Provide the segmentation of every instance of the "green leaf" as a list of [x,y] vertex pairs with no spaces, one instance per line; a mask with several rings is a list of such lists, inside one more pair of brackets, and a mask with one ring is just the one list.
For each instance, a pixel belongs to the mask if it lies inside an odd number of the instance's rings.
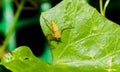
[[[63,1],[53,8],[49,10],[46,12],[42,13],[40,23],[41,21],[41,26],[46,37],[48,38],[48,41],[51,47],[52,57],[53,61],[52,64],[48,64],[43,61],[40,60],[34,56],[30,50],[26,47],[22,47],[18,48],[10,54],[6,55],[1,61],[2,64],[7,68],[13,71],[14,72],[120,72],[120,35],[120,26],[113,22],[107,19],[100,14],[99,14],[97,10],[89,5],[86,1],[87,0],[63,0]],[[62,32],[61,35],[61,42],[57,40],[49,40],[51,38],[55,38],[54,33],[50,29],[52,28],[50,24],[47,25],[45,21],[50,21],[48,22],[54,21],[59,29],[60,30],[56,32]],[[44,16],[46,20],[43,19]],[[64,30],[63,32],[61,31]]]
[[36,57],[35,57],[29,48],[25,46],[22,46],[18,48],[13,51],[13,52],[6,55],[4,55],[6,56],[2,58],[1,63],[7,68],[13,72],[35,72],[33,71],[40,72],[47,72],[48,70],[47,71],[48,64],[40,60]]
[[[100,14],[99,14],[97,10],[89,5],[85,0],[63,0],[62,2],[55,7],[51,9],[46,12],[42,13],[40,23],[41,21],[41,26],[46,37],[48,37],[48,40],[52,48],[53,64],[53,72],[120,72],[120,35],[120,26],[113,22],[107,19]],[[58,27],[59,31],[62,31],[62,27],[68,26],[72,26],[74,28],[70,29],[66,29],[61,35],[61,42],[55,41],[57,40],[50,41],[48,35],[50,35],[51,34],[54,38],[54,33],[52,32],[50,32],[50,28],[46,24],[45,19],[44,21],[43,17],[49,21],[49,22],[54,21]]]

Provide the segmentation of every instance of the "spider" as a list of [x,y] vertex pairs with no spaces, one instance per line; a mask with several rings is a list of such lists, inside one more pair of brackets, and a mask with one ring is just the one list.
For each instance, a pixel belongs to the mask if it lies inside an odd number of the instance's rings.
[[47,35],[47,39],[50,41],[57,41],[58,43],[61,42],[61,36],[64,30],[74,28],[72,27],[68,27],[68,26],[63,28],[62,30],[61,28],[61,32],[55,22],[53,20],[50,22],[46,19],[43,17],[44,21],[49,29],[50,29],[51,32],[52,33]]

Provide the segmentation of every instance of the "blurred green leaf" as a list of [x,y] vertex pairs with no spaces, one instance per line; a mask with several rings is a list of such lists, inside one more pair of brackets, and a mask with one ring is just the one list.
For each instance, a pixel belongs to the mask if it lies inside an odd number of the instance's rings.
[[58,27],[59,31],[62,31],[64,27],[68,27],[71,26],[74,28],[64,30],[61,35],[61,42],[55,41],[49,41],[50,44],[52,48],[51,49],[52,54],[53,62],[52,64],[48,64],[42,61],[35,57],[29,49],[30,48],[25,47],[21,47],[12,52],[12,56],[11,54],[6,55],[1,61],[4,66],[14,72],[62,72],[120,72],[120,35],[120,26],[113,22],[107,19],[98,13],[96,9],[92,7],[84,0],[63,0],[63,1],[53,8],[49,10],[46,12],[42,13],[40,23],[41,21],[41,26],[46,37],[51,34],[50,29],[45,23],[43,19],[43,17],[47,19],[49,22],[54,21]]
[[25,46],[22,46],[16,49],[11,53],[7,54],[6,56],[2,58],[1,63],[7,68],[13,72],[35,72],[33,71],[38,72],[47,72],[48,71],[47,68],[47,63],[46,63],[42,61],[38,59],[40,58],[35,57],[29,48]]

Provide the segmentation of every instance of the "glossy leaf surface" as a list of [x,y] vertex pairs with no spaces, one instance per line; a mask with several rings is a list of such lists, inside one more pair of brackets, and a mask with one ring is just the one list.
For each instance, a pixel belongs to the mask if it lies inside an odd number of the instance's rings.
[[74,28],[64,30],[61,35],[61,42],[57,43],[59,42],[54,40],[53,41],[49,41],[51,46],[52,47],[56,47],[52,49],[53,58],[53,62],[54,68],[55,66],[54,72],[63,72],[61,71],[75,72],[112,72],[116,71],[119,72],[120,68],[120,57],[119,59],[120,51],[120,26],[110,21],[98,13],[96,9],[88,5],[85,0],[65,0],[58,5],[50,10],[46,12],[41,15],[41,24],[44,34],[48,37],[49,33],[50,35],[51,33],[54,38],[54,33],[52,32],[50,32],[50,28],[47,26],[43,17],[49,21],[49,23],[52,21],[54,21],[58,27],[59,31],[63,31],[61,30],[65,28],[63,27],[68,27],[72,26]]

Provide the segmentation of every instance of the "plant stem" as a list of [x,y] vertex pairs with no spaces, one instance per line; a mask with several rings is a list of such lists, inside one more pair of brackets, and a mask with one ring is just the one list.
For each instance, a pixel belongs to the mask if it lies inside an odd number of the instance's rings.
[[110,1],[111,0],[106,0],[104,7],[103,6],[103,0],[99,0],[100,6],[100,12],[104,17],[105,15],[106,9]]
[[100,12],[104,17],[103,5],[103,1],[101,0],[99,0],[100,6]]
[[110,1],[111,0],[107,0],[105,3],[104,8],[104,14],[105,16],[106,9]]
[[2,48],[0,50],[0,56],[4,51],[10,38],[15,29],[16,24],[18,20],[20,14],[24,5],[25,1],[26,0],[22,0],[19,6],[15,15],[15,17],[11,27],[6,37],[4,42],[3,43]]

